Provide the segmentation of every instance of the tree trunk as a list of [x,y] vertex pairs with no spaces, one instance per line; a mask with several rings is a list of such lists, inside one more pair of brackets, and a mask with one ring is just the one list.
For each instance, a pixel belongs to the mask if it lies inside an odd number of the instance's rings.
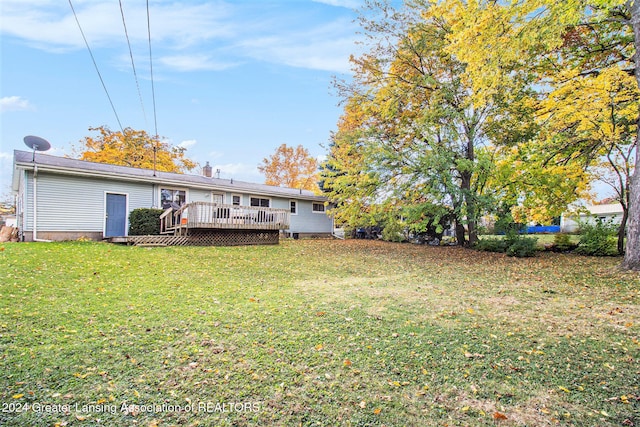
[[[624,260],[622,264],[622,269],[640,271],[640,178],[640,165],[638,160],[640,156],[637,156],[636,164],[636,168],[632,177],[629,192],[629,198],[627,235],[627,239]],[[639,124],[639,133],[640,131],[640,122]]]
[[623,207],[623,216],[621,222],[619,226],[617,236],[618,234],[617,249],[620,255],[624,254],[625,249],[624,244],[626,231],[626,227],[628,220],[628,209],[625,207]]
[[[640,115],[637,121],[636,148],[636,156],[635,169],[631,181],[629,192],[629,200],[628,211],[629,215],[625,256],[622,265],[623,269],[640,271],[640,146]],[[634,35],[634,43],[636,52],[635,57],[635,78],[640,88],[640,0],[635,0],[630,2],[631,14],[631,19]]]
[[468,246],[473,247],[477,242],[476,211],[475,198],[471,191],[471,180],[472,176],[471,172],[461,172],[461,187],[466,206],[467,217],[466,219],[468,234]]
[[457,242],[459,246],[465,246],[466,242],[465,235],[465,230],[464,226],[460,221],[459,219],[456,219],[456,227],[455,225],[456,232],[456,236]]

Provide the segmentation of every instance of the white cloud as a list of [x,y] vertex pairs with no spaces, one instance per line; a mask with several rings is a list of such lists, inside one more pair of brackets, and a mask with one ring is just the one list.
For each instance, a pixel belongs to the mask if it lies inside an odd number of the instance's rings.
[[218,61],[208,55],[200,54],[195,54],[193,55],[182,55],[166,56],[158,58],[156,62],[178,71],[190,72],[188,71],[219,71],[234,67],[237,63]]
[[18,96],[0,97],[0,112],[17,111],[32,110],[33,106],[28,102],[30,101]]
[[216,159],[221,158],[224,154],[223,152],[215,151],[216,150],[209,152],[208,155],[211,159]]
[[317,3],[327,4],[331,6],[342,7],[351,9],[355,9],[363,5],[363,1],[357,0],[311,0]]
[[1,152],[0,153],[0,160],[12,160],[12,156],[13,157],[11,153]]
[[176,146],[187,149],[194,146],[198,142],[195,140],[185,140],[183,141]]
[[[66,2],[3,0],[3,18],[2,33],[21,38],[39,48],[48,50],[83,49],[85,45],[71,9]],[[177,48],[184,48],[212,38],[229,36],[232,32],[226,21],[229,17],[229,7],[220,1],[195,4],[184,2],[176,2],[154,3],[150,10],[152,40],[167,42]],[[122,18],[118,5],[111,1],[75,1],[74,6],[78,20],[91,47],[122,45],[126,43]],[[143,2],[126,2],[123,7],[129,37],[132,43],[146,43],[148,39],[147,12]]]
[[345,18],[307,29],[289,33],[250,38],[240,42],[239,48],[246,51],[247,55],[263,61],[281,63],[295,67],[314,69],[337,72],[350,72],[349,56],[357,49],[356,42],[357,38],[354,24]]
[[[173,2],[158,0],[152,4],[150,12],[154,62],[180,72],[205,71],[219,71],[240,65],[251,59],[297,67],[349,73],[348,57],[355,49],[356,25],[348,18],[335,18],[331,21],[318,21],[314,17],[287,9],[286,2],[280,8],[261,1],[249,4],[219,1],[193,2],[185,0]],[[39,0],[3,0],[3,20],[0,35],[15,37],[34,47],[54,52],[86,49],[74,16],[67,2]],[[111,61],[121,66],[130,64],[122,52],[128,51],[118,2],[102,0],[76,0],[73,6],[91,49],[108,48],[115,53]],[[144,2],[125,2],[123,7],[129,37],[138,66],[145,67],[143,58],[148,57],[147,17]],[[361,3],[355,0],[324,0],[321,2],[336,6],[351,7]]]
[[215,176],[216,170],[220,169],[220,178],[227,179],[232,178],[237,180],[253,182],[261,182],[261,176],[256,166],[243,163],[228,163],[226,164],[219,164],[211,165]]

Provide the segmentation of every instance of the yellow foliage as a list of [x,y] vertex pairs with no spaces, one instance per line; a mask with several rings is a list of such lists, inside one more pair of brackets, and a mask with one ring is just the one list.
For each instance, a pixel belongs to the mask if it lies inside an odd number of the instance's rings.
[[138,131],[131,128],[125,128],[123,132],[119,131],[115,132],[104,126],[88,129],[91,131],[98,131],[101,135],[97,137],[87,137],[80,141],[82,145],[73,151],[80,151],[79,157],[81,160],[147,169],[154,169],[154,150],[155,152],[155,169],[159,171],[182,173],[196,167],[196,163],[185,156],[186,148],[173,146],[150,136],[144,131]]
[[309,190],[319,192],[318,181],[318,163],[316,159],[310,155],[307,149],[300,145],[294,148],[283,144],[277,148],[275,153],[268,158],[264,158],[261,165],[258,167],[259,171],[265,175],[265,184],[270,185]]

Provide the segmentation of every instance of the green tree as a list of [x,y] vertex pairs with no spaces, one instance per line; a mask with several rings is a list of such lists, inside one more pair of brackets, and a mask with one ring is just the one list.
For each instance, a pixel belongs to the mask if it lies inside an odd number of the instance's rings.
[[155,169],[161,171],[182,173],[196,168],[196,163],[186,157],[186,148],[174,146],[165,141],[161,141],[148,135],[145,131],[141,131],[126,127],[123,132],[119,131],[114,132],[104,125],[96,128],[89,128],[90,131],[97,131],[100,135],[96,137],[86,137],[80,141],[80,146],[74,148],[78,158],[82,160],[148,169]]

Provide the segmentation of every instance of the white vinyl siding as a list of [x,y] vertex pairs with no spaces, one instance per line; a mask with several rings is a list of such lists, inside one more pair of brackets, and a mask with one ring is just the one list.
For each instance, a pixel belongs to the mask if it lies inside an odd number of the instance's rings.
[[[100,179],[87,177],[69,176],[39,172],[37,179],[37,226],[39,231],[81,231],[102,232],[104,228],[105,214],[105,193],[129,194],[129,209],[148,208],[153,205],[153,186],[149,184],[128,183],[121,181]],[[28,177],[27,184],[28,203],[25,207],[26,223],[26,231],[33,231],[33,176],[32,172],[27,172]]]
[[332,218],[324,213],[313,212],[312,207],[313,202],[305,200],[297,200],[297,215],[291,215],[290,224],[290,232],[303,233],[331,233],[333,230],[333,222]]

